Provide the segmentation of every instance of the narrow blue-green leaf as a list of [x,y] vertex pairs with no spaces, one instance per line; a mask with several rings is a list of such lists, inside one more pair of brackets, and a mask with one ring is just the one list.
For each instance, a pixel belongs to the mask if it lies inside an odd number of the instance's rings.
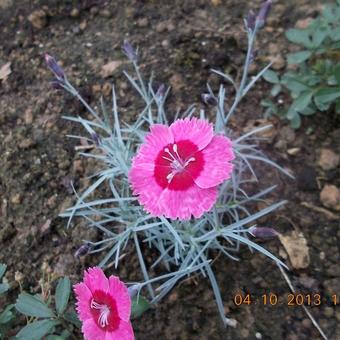
[[70,294],[71,283],[68,277],[63,278],[59,279],[56,290],[55,296],[55,300],[56,308],[58,315],[62,315],[65,310],[67,306]]
[[311,52],[306,50],[307,51],[302,51],[288,54],[287,57],[288,64],[299,64],[307,60],[312,54]]
[[40,340],[52,330],[52,328],[59,324],[59,321],[53,320],[40,320],[29,324],[22,329],[20,331],[16,336],[15,339],[26,340]]
[[132,317],[137,318],[141,316],[144,312],[150,308],[150,303],[142,296],[137,296],[132,300],[131,313]]
[[225,232],[224,235],[230,237],[228,238],[233,238],[238,240],[247,245],[251,247],[270,258],[271,259],[275,262],[279,264],[285,268],[289,270],[289,268],[279,259],[264,248],[263,247],[248,239],[242,236],[232,232]]
[[6,270],[7,266],[4,264],[0,263],[0,280],[2,278]]
[[18,311],[23,314],[28,316],[41,317],[53,317],[55,316],[52,310],[42,301],[38,297],[34,296],[31,295],[24,292],[20,294],[18,298],[15,306]]

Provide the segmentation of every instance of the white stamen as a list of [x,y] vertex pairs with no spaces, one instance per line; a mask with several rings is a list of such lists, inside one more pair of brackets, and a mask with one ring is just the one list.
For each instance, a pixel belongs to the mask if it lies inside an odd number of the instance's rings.
[[194,159],[196,158],[192,157],[190,158],[185,162],[184,167],[185,167],[191,162],[196,160]]
[[164,156],[162,156],[162,158],[171,162],[174,160],[169,158],[168,158]]
[[110,309],[107,305],[103,304],[100,304],[96,302],[92,299],[90,306],[93,309],[98,309],[100,312],[100,316],[99,314],[98,321],[99,325],[103,328],[109,325],[109,321],[108,320],[110,313]]
[[170,164],[172,171],[167,176],[168,183],[172,183],[171,182],[176,174],[185,170],[185,167],[191,162],[197,160],[193,157],[189,158],[188,160],[184,162],[184,161],[180,156],[178,152],[178,148],[177,144],[172,144],[173,153],[171,153],[168,147],[164,148],[164,152],[166,153],[171,157],[162,156],[162,158],[172,163]]
[[169,184],[170,182],[171,184],[172,179],[174,178],[175,174],[176,173],[172,172],[168,174],[166,178],[167,178]]

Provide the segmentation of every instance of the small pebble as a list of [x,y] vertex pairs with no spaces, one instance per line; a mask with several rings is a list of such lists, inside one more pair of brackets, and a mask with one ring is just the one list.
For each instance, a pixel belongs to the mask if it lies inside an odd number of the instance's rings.
[[340,161],[340,157],[330,149],[322,149],[320,155],[318,162],[318,165],[324,170],[330,170],[334,169],[338,167]]
[[330,208],[336,208],[339,203],[340,205],[340,192],[338,188],[334,185],[325,185],[320,194],[320,200],[325,207]]

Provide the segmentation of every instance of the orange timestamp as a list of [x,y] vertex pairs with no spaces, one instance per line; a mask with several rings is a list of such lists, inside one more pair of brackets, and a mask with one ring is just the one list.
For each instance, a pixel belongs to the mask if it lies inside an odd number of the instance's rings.
[[319,306],[325,304],[329,305],[334,306],[340,305],[340,295],[334,294],[327,298],[318,293],[310,293],[306,294],[300,293],[295,293],[287,294],[284,296],[280,296],[274,293],[267,293],[255,298],[250,294],[234,294],[233,301],[236,306],[258,304],[266,305],[270,306],[281,305],[283,304],[289,307],[302,306],[300,305],[311,306]]

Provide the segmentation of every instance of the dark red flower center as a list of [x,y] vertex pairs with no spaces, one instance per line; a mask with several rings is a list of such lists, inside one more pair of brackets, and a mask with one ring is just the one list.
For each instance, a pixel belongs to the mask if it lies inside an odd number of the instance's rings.
[[199,151],[197,146],[189,140],[184,140],[171,144],[169,144],[160,151],[155,161],[155,165],[154,174],[156,181],[163,189],[168,188],[172,190],[186,190],[194,184],[194,180],[198,177],[204,166],[204,161],[202,153]]
[[117,309],[116,302],[109,294],[104,292],[98,289],[93,295],[93,297],[90,302],[90,310],[94,319],[99,327],[103,330],[111,332],[115,330],[119,327],[120,320]]

